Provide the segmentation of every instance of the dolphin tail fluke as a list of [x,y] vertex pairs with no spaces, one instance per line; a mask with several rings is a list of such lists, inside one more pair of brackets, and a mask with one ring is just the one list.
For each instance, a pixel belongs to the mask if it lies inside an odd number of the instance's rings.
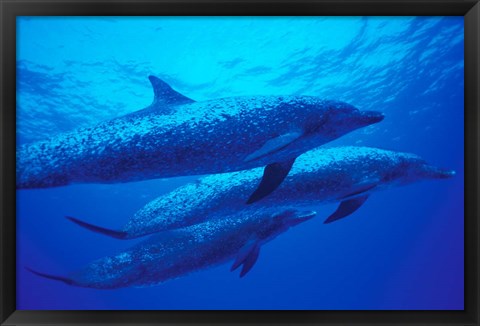
[[354,198],[342,201],[337,210],[324,221],[325,224],[327,224],[345,217],[353,213],[354,212],[363,205],[364,202],[368,199],[368,195],[361,195],[363,196],[354,197]]
[[114,238],[119,239],[126,239],[127,235],[127,233],[123,231],[112,230],[91,224],[70,216],[65,217],[74,223],[82,227],[92,231],[98,233]]
[[70,285],[74,285],[75,283],[73,280],[66,277],[59,276],[47,274],[45,273],[39,272],[28,267],[25,267],[25,269],[34,274],[41,277],[49,279],[63,282],[66,284]]
[[258,187],[250,197],[247,202],[247,204],[251,204],[262,199],[267,196],[271,193],[281,184],[288,174],[292,167],[295,160],[295,158],[289,160],[285,162],[275,163],[270,164],[265,167],[263,176],[261,181]]

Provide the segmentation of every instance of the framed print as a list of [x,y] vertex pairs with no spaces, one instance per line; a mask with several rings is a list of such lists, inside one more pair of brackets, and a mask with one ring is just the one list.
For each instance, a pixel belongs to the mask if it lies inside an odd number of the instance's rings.
[[478,216],[479,4],[475,1],[345,1],[283,1],[237,2],[203,1],[53,1],[2,1],[2,84],[1,325],[140,324],[431,324],[478,325]]

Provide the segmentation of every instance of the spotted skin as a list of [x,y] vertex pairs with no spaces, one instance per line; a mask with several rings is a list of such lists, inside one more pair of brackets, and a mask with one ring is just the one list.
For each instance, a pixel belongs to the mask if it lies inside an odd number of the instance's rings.
[[[234,97],[195,102],[177,93],[174,97],[158,98],[148,108],[87,128],[83,128],[42,141],[20,146],[16,153],[17,189],[42,188],[68,185],[74,183],[117,183],[178,176],[221,173],[249,169],[292,159],[304,152],[333,140],[356,129],[381,121],[384,116],[377,112],[362,112],[350,105],[342,102],[324,100],[311,96],[268,96]],[[251,160],[251,154],[261,149],[265,144],[292,132],[302,134],[299,138],[273,151]],[[156,91],[156,97],[167,96],[160,91]]]
[[224,263],[235,258],[246,244],[253,240],[259,247],[290,228],[313,217],[316,212],[308,211],[303,212],[287,208],[283,209],[278,207],[267,209],[247,209],[224,218],[195,225],[181,230],[167,232],[155,235],[132,247],[115,255],[102,258],[91,263],[82,269],[65,276],[55,276],[29,269],[34,273],[45,278],[61,281],[69,285],[99,289],[113,289],[132,286],[139,287],[156,285],[170,279],[177,278],[206,268]]
[[[250,205],[254,208],[273,207],[280,205],[290,205],[294,207],[309,207],[323,203],[338,202],[352,195],[363,195],[388,188],[424,180],[451,177],[455,172],[439,169],[428,164],[422,159],[414,154],[395,152],[374,148],[349,146],[312,150],[300,156],[293,166],[291,172],[275,192],[263,200]],[[207,176],[196,182],[188,184],[155,199],[138,211],[134,215],[121,230],[125,235],[125,239],[139,237],[151,233],[183,227],[207,220],[217,216],[216,212],[221,211],[223,216],[246,208],[242,199],[253,191],[262,175],[264,169],[258,168],[245,171]]]

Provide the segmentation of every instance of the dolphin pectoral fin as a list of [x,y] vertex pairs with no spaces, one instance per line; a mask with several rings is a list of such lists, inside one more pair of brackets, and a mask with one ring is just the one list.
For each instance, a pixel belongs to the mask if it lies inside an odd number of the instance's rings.
[[303,135],[303,132],[298,131],[294,131],[279,136],[268,141],[259,149],[247,156],[243,161],[248,162],[259,158],[277,151],[287,146],[297,139]]
[[127,233],[123,231],[121,231],[113,230],[101,227],[85,222],[73,217],[67,216],[66,217],[67,219],[80,226],[94,232],[100,233],[104,235],[118,239],[126,239],[127,235]]
[[171,88],[172,87],[162,80],[154,76],[148,76],[149,79],[152,85],[154,92],[154,100],[153,104],[155,105],[157,104],[162,106],[169,105],[175,105],[191,103],[195,102],[195,101],[179,93]]
[[243,265],[242,270],[239,277],[242,277],[248,273],[254,265],[257,260],[259,255],[260,245],[258,241],[249,241],[240,249],[235,261],[232,266],[230,270],[232,271],[236,270],[239,266]]
[[263,176],[261,181],[259,185],[252,195],[248,198],[247,204],[251,204],[265,197],[271,193],[281,184],[288,174],[296,158],[285,161],[287,162],[275,163],[270,164],[265,167]]
[[252,251],[257,244],[257,241],[253,240],[250,240],[240,249],[234,262],[230,270],[233,271],[239,267],[245,260],[247,257]]
[[241,270],[240,274],[240,278],[244,277],[252,268],[256,262],[258,258],[260,249],[260,247],[258,244],[254,249],[247,257],[243,264],[242,270]]
[[368,195],[364,195],[353,198],[345,200],[341,202],[341,203],[335,212],[328,217],[324,222],[324,224],[327,224],[345,217],[353,213],[354,212],[363,205],[364,202],[368,199]]
[[25,267],[25,269],[34,274],[41,277],[49,279],[63,282],[69,285],[73,285],[74,283],[74,281],[68,278],[60,276],[52,275],[44,273],[39,272],[28,267]]

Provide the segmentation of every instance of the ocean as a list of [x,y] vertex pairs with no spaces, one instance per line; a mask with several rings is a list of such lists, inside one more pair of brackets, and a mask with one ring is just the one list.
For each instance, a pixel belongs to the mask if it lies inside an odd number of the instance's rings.
[[263,246],[258,261],[245,278],[230,270],[231,262],[186,275],[152,287],[99,290],[71,286],[31,274],[25,267],[56,275],[65,275],[99,258],[119,252],[143,240],[118,240],[85,230],[67,220],[64,216],[73,216],[112,228],[121,228],[137,210],[150,201],[198,178],[191,176],[112,184],[77,184],[60,187],[17,191],[17,309],[22,310],[238,310],[462,310],[464,305],[464,54],[463,17],[17,17],[17,147],[134,112],[151,104],[154,95],[147,76],[156,75],[181,93],[197,101],[236,96],[265,95],[308,95],[350,103],[361,110],[381,111],[386,117],[382,122],[359,129],[322,146],[366,146],[417,154],[435,166],[455,170],[457,175],[450,179],[426,181],[376,192],[352,215],[330,224],[322,223],[339,205],[318,203],[316,217],[289,230]]

